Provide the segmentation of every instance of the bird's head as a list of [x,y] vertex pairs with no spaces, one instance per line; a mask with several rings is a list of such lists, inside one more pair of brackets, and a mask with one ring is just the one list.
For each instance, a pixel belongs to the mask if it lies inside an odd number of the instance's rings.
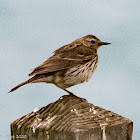
[[82,37],[74,41],[80,42],[78,43],[82,43],[86,46],[90,48],[97,49],[103,45],[108,45],[112,43],[105,42],[99,41],[101,40],[96,37],[97,36],[92,35],[89,35]]

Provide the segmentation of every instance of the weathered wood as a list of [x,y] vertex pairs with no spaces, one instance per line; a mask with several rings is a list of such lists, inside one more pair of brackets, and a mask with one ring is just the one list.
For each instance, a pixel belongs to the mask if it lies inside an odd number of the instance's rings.
[[131,140],[132,138],[133,122],[130,120],[110,111],[108,111],[104,109],[89,103],[84,99],[69,95],[65,95],[65,96],[60,97],[57,101],[46,106],[41,108],[37,111],[32,112],[22,117],[11,123],[11,130],[12,140],[17,140],[21,139],[28,140]]

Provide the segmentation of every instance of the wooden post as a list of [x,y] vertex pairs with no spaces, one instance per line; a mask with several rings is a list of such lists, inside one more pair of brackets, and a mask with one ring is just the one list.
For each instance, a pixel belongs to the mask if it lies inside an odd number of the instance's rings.
[[30,113],[18,119],[11,123],[11,134],[12,140],[68,140],[132,140],[133,121],[132,123],[132,121],[117,114],[99,107],[87,102],[86,99],[85,99],[70,95],[65,95],[61,97],[57,100],[57,101],[46,106],[41,108],[38,111],[37,109]]

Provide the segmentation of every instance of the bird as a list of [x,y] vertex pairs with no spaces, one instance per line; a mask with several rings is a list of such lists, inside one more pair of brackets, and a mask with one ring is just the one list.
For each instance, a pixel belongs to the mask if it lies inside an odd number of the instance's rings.
[[75,95],[73,93],[66,89],[68,88],[78,84],[80,84],[84,82],[88,82],[91,77],[93,74],[97,66],[98,62],[98,54],[97,52],[99,48],[103,45],[107,45],[112,44],[107,42],[103,42],[94,35],[86,35],[86,36],[79,38],[68,44],[61,47],[54,51],[54,54],[41,64],[35,68],[33,69],[31,73],[29,73],[29,76],[33,76],[31,78],[26,81],[21,83],[15,87],[10,90],[9,93],[16,90],[17,89],[24,85],[31,83],[38,83],[40,82],[51,83],[62,89],[67,92],[71,95]]

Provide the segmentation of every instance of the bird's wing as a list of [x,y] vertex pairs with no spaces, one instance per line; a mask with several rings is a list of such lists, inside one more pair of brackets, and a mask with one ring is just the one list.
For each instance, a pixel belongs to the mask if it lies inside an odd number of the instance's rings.
[[[79,64],[82,64],[87,62],[91,60],[94,56],[93,50],[90,49],[86,47],[82,46],[78,44],[74,44],[71,46],[66,46],[62,47],[55,51],[54,55],[49,58],[40,65],[33,70],[29,75],[30,76],[38,74],[48,73],[50,72],[54,72],[66,69],[68,69],[75,66]],[[67,48],[64,48],[65,47]]]

